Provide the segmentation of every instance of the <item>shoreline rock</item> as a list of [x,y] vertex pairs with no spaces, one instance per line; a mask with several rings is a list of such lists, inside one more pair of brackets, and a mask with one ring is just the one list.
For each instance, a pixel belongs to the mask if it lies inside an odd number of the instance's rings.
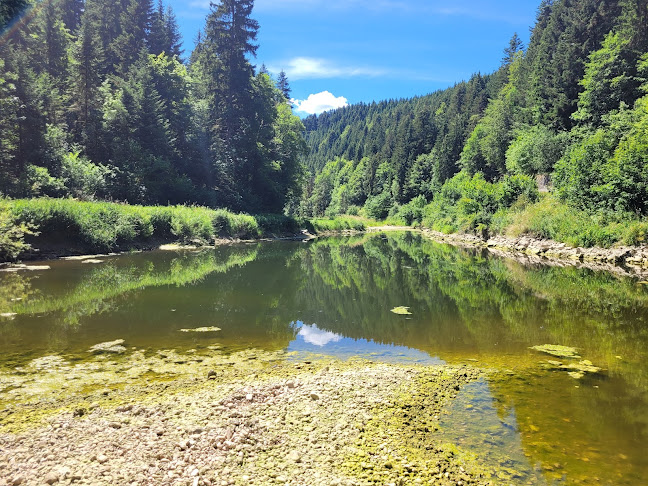
[[613,272],[631,276],[639,276],[648,275],[648,247],[614,247],[609,249],[597,247],[590,248],[574,247],[552,240],[542,240],[525,235],[517,238],[513,238],[497,235],[486,239],[475,235],[463,234],[446,234],[428,229],[423,229],[422,234],[433,240],[454,245],[485,249],[491,253],[509,258],[513,257],[523,263],[557,265],[563,266],[568,265]]

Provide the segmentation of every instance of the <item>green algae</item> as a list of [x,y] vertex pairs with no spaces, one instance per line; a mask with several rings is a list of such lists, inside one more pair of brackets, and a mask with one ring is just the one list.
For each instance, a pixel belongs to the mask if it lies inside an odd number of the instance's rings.
[[205,333],[221,331],[221,329],[217,327],[213,326],[209,327],[203,327],[188,329],[180,329],[179,332],[188,333]]
[[410,484],[415,483],[430,484],[439,480],[466,481],[472,482],[474,478],[490,477],[496,474],[477,462],[475,456],[461,450],[452,444],[440,443],[437,434],[439,418],[460,387],[480,376],[481,371],[468,367],[412,367],[413,378],[402,385],[395,395],[373,409],[373,416],[362,428],[356,452],[345,461],[344,465],[354,477],[358,477],[369,484]]
[[554,356],[566,359],[577,359],[581,358],[576,348],[566,346],[558,345],[548,345],[542,345],[534,346],[530,348],[537,351]]
[[409,307],[401,306],[391,309],[392,314],[393,313],[399,315],[411,315],[413,314],[409,311]]

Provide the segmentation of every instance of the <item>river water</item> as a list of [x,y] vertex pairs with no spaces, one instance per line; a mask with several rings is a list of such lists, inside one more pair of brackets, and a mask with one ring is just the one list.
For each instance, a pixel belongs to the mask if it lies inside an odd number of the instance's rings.
[[[414,233],[389,233],[356,237],[323,239],[308,243],[272,242],[234,245],[193,252],[152,252],[98,258],[94,264],[77,260],[48,262],[49,270],[0,273],[0,341],[0,369],[5,376],[44,356],[60,356],[73,362],[94,359],[87,349],[100,342],[123,339],[128,350],[136,348],[151,354],[167,348],[182,351],[219,347],[224,352],[252,349],[285,350],[287,359],[322,356],[351,357],[424,364],[468,364],[494,371],[461,391],[444,417],[434,439],[456,444],[460,453],[473,454],[500,466],[502,484],[569,484],[648,485],[648,286],[638,279],[571,267],[527,266],[478,251],[437,244]],[[529,348],[547,343],[576,347],[580,358],[569,360],[548,355]],[[575,378],[556,364],[578,363],[585,359],[603,370]],[[0,403],[7,400],[7,380],[0,382]],[[410,315],[397,315],[390,310],[398,306],[409,306]],[[212,326],[221,330],[201,333],[179,331]]]

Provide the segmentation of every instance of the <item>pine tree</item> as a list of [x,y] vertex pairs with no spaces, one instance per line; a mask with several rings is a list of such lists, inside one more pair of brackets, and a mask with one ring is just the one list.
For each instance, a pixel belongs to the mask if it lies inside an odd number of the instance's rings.
[[286,73],[282,69],[278,76],[277,83],[277,87],[283,95],[286,101],[290,101],[291,97],[291,90]]
[[148,37],[148,44],[150,53],[158,55],[163,52],[170,56],[175,56],[180,57],[183,52],[181,48],[181,40],[175,15],[169,6],[165,11],[162,0],[158,0],[157,8],[152,12],[150,33]]
[[28,7],[30,1],[24,0],[3,0],[0,4],[0,33]]
[[517,53],[524,50],[524,45],[516,32],[512,37],[509,42],[509,46],[504,50],[504,56],[502,60],[502,66],[510,66],[513,62]]
[[89,156],[95,161],[100,153],[98,144],[99,134],[99,88],[102,82],[100,68],[105,65],[105,56],[102,44],[95,29],[96,25],[92,14],[86,11],[82,19],[77,40],[72,50],[71,83],[71,92],[72,104],[70,108],[74,118],[74,132],[76,141],[86,148]]
[[61,9],[62,17],[61,19],[66,27],[70,32],[71,34],[75,35],[81,24],[81,19],[84,9],[84,0],[60,0],[59,4]]
[[211,154],[214,167],[219,177],[224,181],[220,185],[221,193],[234,204],[241,204],[240,197],[232,191],[233,181],[242,181],[242,189],[250,186],[252,174],[248,166],[256,156],[255,135],[250,131],[253,124],[252,82],[254,70],[246,56],[256,54],[257,46],[254,42],[257,36],[258,23],[250,17],[253,6],[253,0],[224,0],[218,4],[212,4],[212,10],[207,19],[204,40],[197,48],[194,56],[198,70],[202,71],[207,85],[207,92],[211,98],[210,103],[209,123],[212,128],[211,139]]

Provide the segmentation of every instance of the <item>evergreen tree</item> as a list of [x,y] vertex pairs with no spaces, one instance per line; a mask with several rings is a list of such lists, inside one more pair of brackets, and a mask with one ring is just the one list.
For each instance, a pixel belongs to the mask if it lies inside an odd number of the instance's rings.
[[100,116],[99,107],[99,88],[102,82],[100,71],[101,67],[105,65],[105,57],[102,44],[97,34],[95,19],[91,12],[87,10],[83,17],[75,44],[72,50],[71,83],[70,89],[72,102],[70,109],[73,115],[75,140],[85,148],[89,156],[94,160],[100,160],[101,151],[98,144]]
[[224,0],[217,4],[212,4],[212,10],[207,19],[204,39],[201,46],[197,48],[196,57],[198,69],[203,71],[210,99],[209,125],[211,129],[211,158],[220,179],[219,190],[230,204],[242,205],[242,196],[233,191],[234,181],[242,183],[242,193],[246,193],[251,184],[252,174],[249,165],[256,157],[255,135],[251,130],[254,125],[253,100],[253,88],[252,83],[254,70],[246,56],[256,54],[257,47],[254,43],[257,37],[258,23],[250,17],[253,6],[253,0]]
[[181,57],[183,52],[181,48],[181,40],[175,15],[169,5],[165,11],[162,0],[158,0],[157,9],[154,10],[151,17],[151,27],[148,39],[148,44],[150,53],[157,55],[164,52],[169,56],[174,56]]
[[508,67],[512,64],[514,60],[517,53],[524,50],[524,45],[516,31],[509,42],[509,46],[504,50],[504,56],[502,60],[502,66]]
[[61,19],[68,30],[74,35],[80,27],[81,19],[84,9],[84,0],[60,0]]
[[284,97],[286,101],[290,101],[291,90],[286,73],[282,69],[278,75],[277,82],[277,87]]
[[27,0],[3,0],[0,4],[0,33],[27,8],[30,2]]

